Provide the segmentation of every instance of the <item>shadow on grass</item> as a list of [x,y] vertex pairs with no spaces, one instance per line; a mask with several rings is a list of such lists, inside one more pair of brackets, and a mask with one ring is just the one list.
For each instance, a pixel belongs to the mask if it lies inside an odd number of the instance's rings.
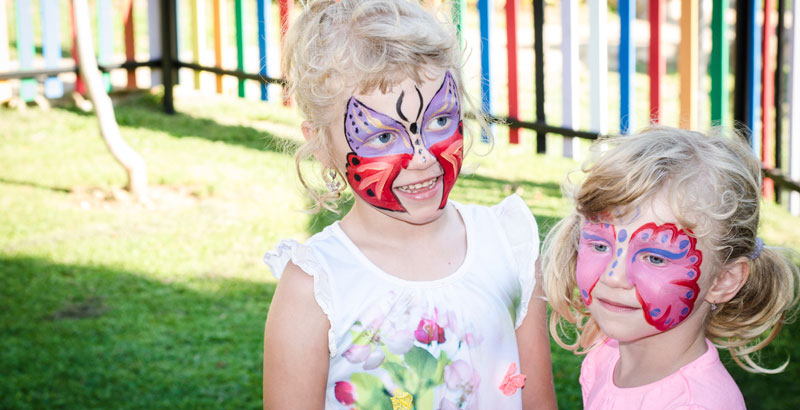
[[3,347],[0,351],[0,368],[4,369],[0,388],[0,408],[245,408],[260,409],[263,325],[275,285],[227,278],[197,278],[190,283],[217,289],[213,291],[196,291],[186,284],[164,283],[137,274],[107,267],[59,264],[41,258],[0,256],[0,333]]
[[34,188],[48,190],[59,193],[70,193],[72,189],[60,187],[55,186],[51,186],[40,184],[34,182],[26,181],[13,180],[0,177],[0,183],[5,184],[21,186],[26,186]]
[[[166,133],[176,138],[193,137],[243,146],[248,148],[292,155],[299,146],[298,142],[276,136],[268,132],[250,127],[235,125],[224,125],[210,119],[194,117],[183,113],[176,113],[172,115],[164,114],[158,96],[145,93],[121,102],[115,106],[115,116],[119,125],[134,128],[143,128]],[[87,116],[94,114],[85,112],[73,105],[58,108],[78,115]]]

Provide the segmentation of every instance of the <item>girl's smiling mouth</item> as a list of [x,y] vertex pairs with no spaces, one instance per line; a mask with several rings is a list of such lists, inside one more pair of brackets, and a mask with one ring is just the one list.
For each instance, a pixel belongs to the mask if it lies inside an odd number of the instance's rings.
[[404,193],[411,194],[419,194],[430,190],[434,188],[440,177],[438,176],[421,182],[395,187]]
[[610,301],[606,299],[600,298],[596,298],[597,302],[604,308],[610,311],[622,313],[627,313],[637,311],[642,308],[639,306],[631,306]]

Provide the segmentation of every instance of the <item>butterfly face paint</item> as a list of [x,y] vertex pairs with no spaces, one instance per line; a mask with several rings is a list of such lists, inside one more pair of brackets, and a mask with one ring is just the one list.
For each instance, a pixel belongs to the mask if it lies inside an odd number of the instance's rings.
[[693,310],[699,291],[698,281],[701,273],[702,252],[697,247],[697,240],[670,222],[660,225],[650,222],[639,226],[630,236],[625,228],[616,232],[613,224],[593,223],[587,221],[582,230],[577,259],[576,278],[581,296],[587,307],[593,303],[592,292],[602,276],[624,275],[628,284],[633,287],[637,299],[642,308],[645,321],[660,331],[668,330],[686,319]]
[[344,121],[345,136],[352,152],[347,154],[346,175],[351,186],[360,197],[375,207],[393,211],[406,211],[393,191],[393,184],[399,173],[409,165],[414,155],[420,155],[422,163],[428,160],[427,153],[432,154],[442,168],[443,191],[439,209],[444,208],[448,196],[459,174],[463,158],[463,138],[461,114],[455,82],[448,71],[439,89],[430,100],[422,115],[423,98],[418,88],[416,89],[420,102],[416,117],[409,119],[400,109],[406,93],[401,93],[397,101],[397,119],[370,108],[353,96],[348,101]]

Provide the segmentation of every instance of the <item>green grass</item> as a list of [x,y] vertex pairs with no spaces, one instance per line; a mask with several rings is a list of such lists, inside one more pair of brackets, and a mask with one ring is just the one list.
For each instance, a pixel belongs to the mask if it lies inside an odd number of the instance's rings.
[[[0,321],[0,408],[260,408],[263,323],[276,285],[260,257],[283,237],[306,238],[339,217],[331,212],[312,215],[302,212],[309,204],[297,182],[292,157],[285,152],[300,143],[298,115],[279,105],[215,97],[178,94],[176,100],[179,115],[162,115],[156,97],[146,94],[122,98],[115,108],[124,138],[145,157],[154,200],[149,208],[115,197],[126,179],[102,143],[94,116],[69,107],[19,112],[0,108]],[[580,165],[552,154],[536,156],[532,137],[517,146],[509,146],[505,129],[497,127],[497,143],[489,154],[486,145],[476,144],[464,167],[473,173],[460,179],[452,195],[458,201],[492,205],[513,191],[521,194],[537,217],[542,234],[567,212],[569,204],[561,198],[559,185],[566,173]],[[729,365],[751,409],[800,408],[800,397],[792,393],[800,368],[794,361],[783,375],[750,376]],[[579,370],[581,358],[553,345],[553,360],[558,398],[563,409],[580,408]],[[767,243],[800,249],[799,220],[774,204],[764,204],[762,234]],[[765,352],[765,364],[774,366],[789,356],[800,361],[799,326],[791,324]],[[558,137],[551,137],[551,146],[560,146]]]

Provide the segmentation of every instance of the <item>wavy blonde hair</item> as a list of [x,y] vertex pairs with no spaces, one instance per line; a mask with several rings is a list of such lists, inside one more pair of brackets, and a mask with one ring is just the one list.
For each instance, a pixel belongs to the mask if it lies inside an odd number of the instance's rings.
[[[407,77],[419,83],[431,79],[435,71],[449,70],[458,87],[461,106],[476,116],[481,129],[491,136],[483,114],[475,113],[473,101],[465,94],[462,75],[463,57],[454,25],[429,13],[413,0],[314,0],[306,2],[302,13],[288,31],[284,44],[282,67],[287,79],[288,94],[293,95],[301,112],[310,125],[310,138],[295,154],[297,172],[301,182],[315,202],[314,213],[322,208],[335,211],[344,184],[335,192],[320,193],[310,187],[303,175],[299,164],[313,154],[330,168],[334,163],[330,127],[336,121],[334,105],[342,103],[342,97],[354,92],[388,91]],[[464,127],[469,137],[474,131],[469,127]],[[345,180],[337,168],[336,175]],[[472,138],[467,138],[466,151]],[[323,181],[328,177],[323,169]]]
[[[575,274],[580,231],[585,219],[613,209],[630,209],[662,192],[670,201],[670,207],[681,225],[692,230],[696,236],[705,238],[712,247],[713,277],[729,264],[744,256],[749,258],[755,253],[760,204],[761,176],[760,164],[739,134],[727,136],[725,128],[714,129],[709,135],[662,126],[652,126],[635,135],[603,140],[612,149],[601,154],[595,164],[581,169],[586,179],[581,183],[565,182],[564,193],[575,203],[575,209],[549,232],[544,242],[542,256],[545,292],[552,309],[549,326],[558,345],[580,354],[585,353],[606,338],[577,293]],[[737,363],[748,372],[773,373],[782,371],[788,362],[774,370],[757,365],[751,356],[774,339],[784,323],[792,317],[798,301],[798,269],[787,256],[772,248],[764,248],[757,258],[751,259],[749,278],[735,297],[712,311],[706,319],[706,335],[715,344],[728,349]],[[570,332],[565,322],[574,324],[576,334],[573,343],[566,343],[563,336]]]

